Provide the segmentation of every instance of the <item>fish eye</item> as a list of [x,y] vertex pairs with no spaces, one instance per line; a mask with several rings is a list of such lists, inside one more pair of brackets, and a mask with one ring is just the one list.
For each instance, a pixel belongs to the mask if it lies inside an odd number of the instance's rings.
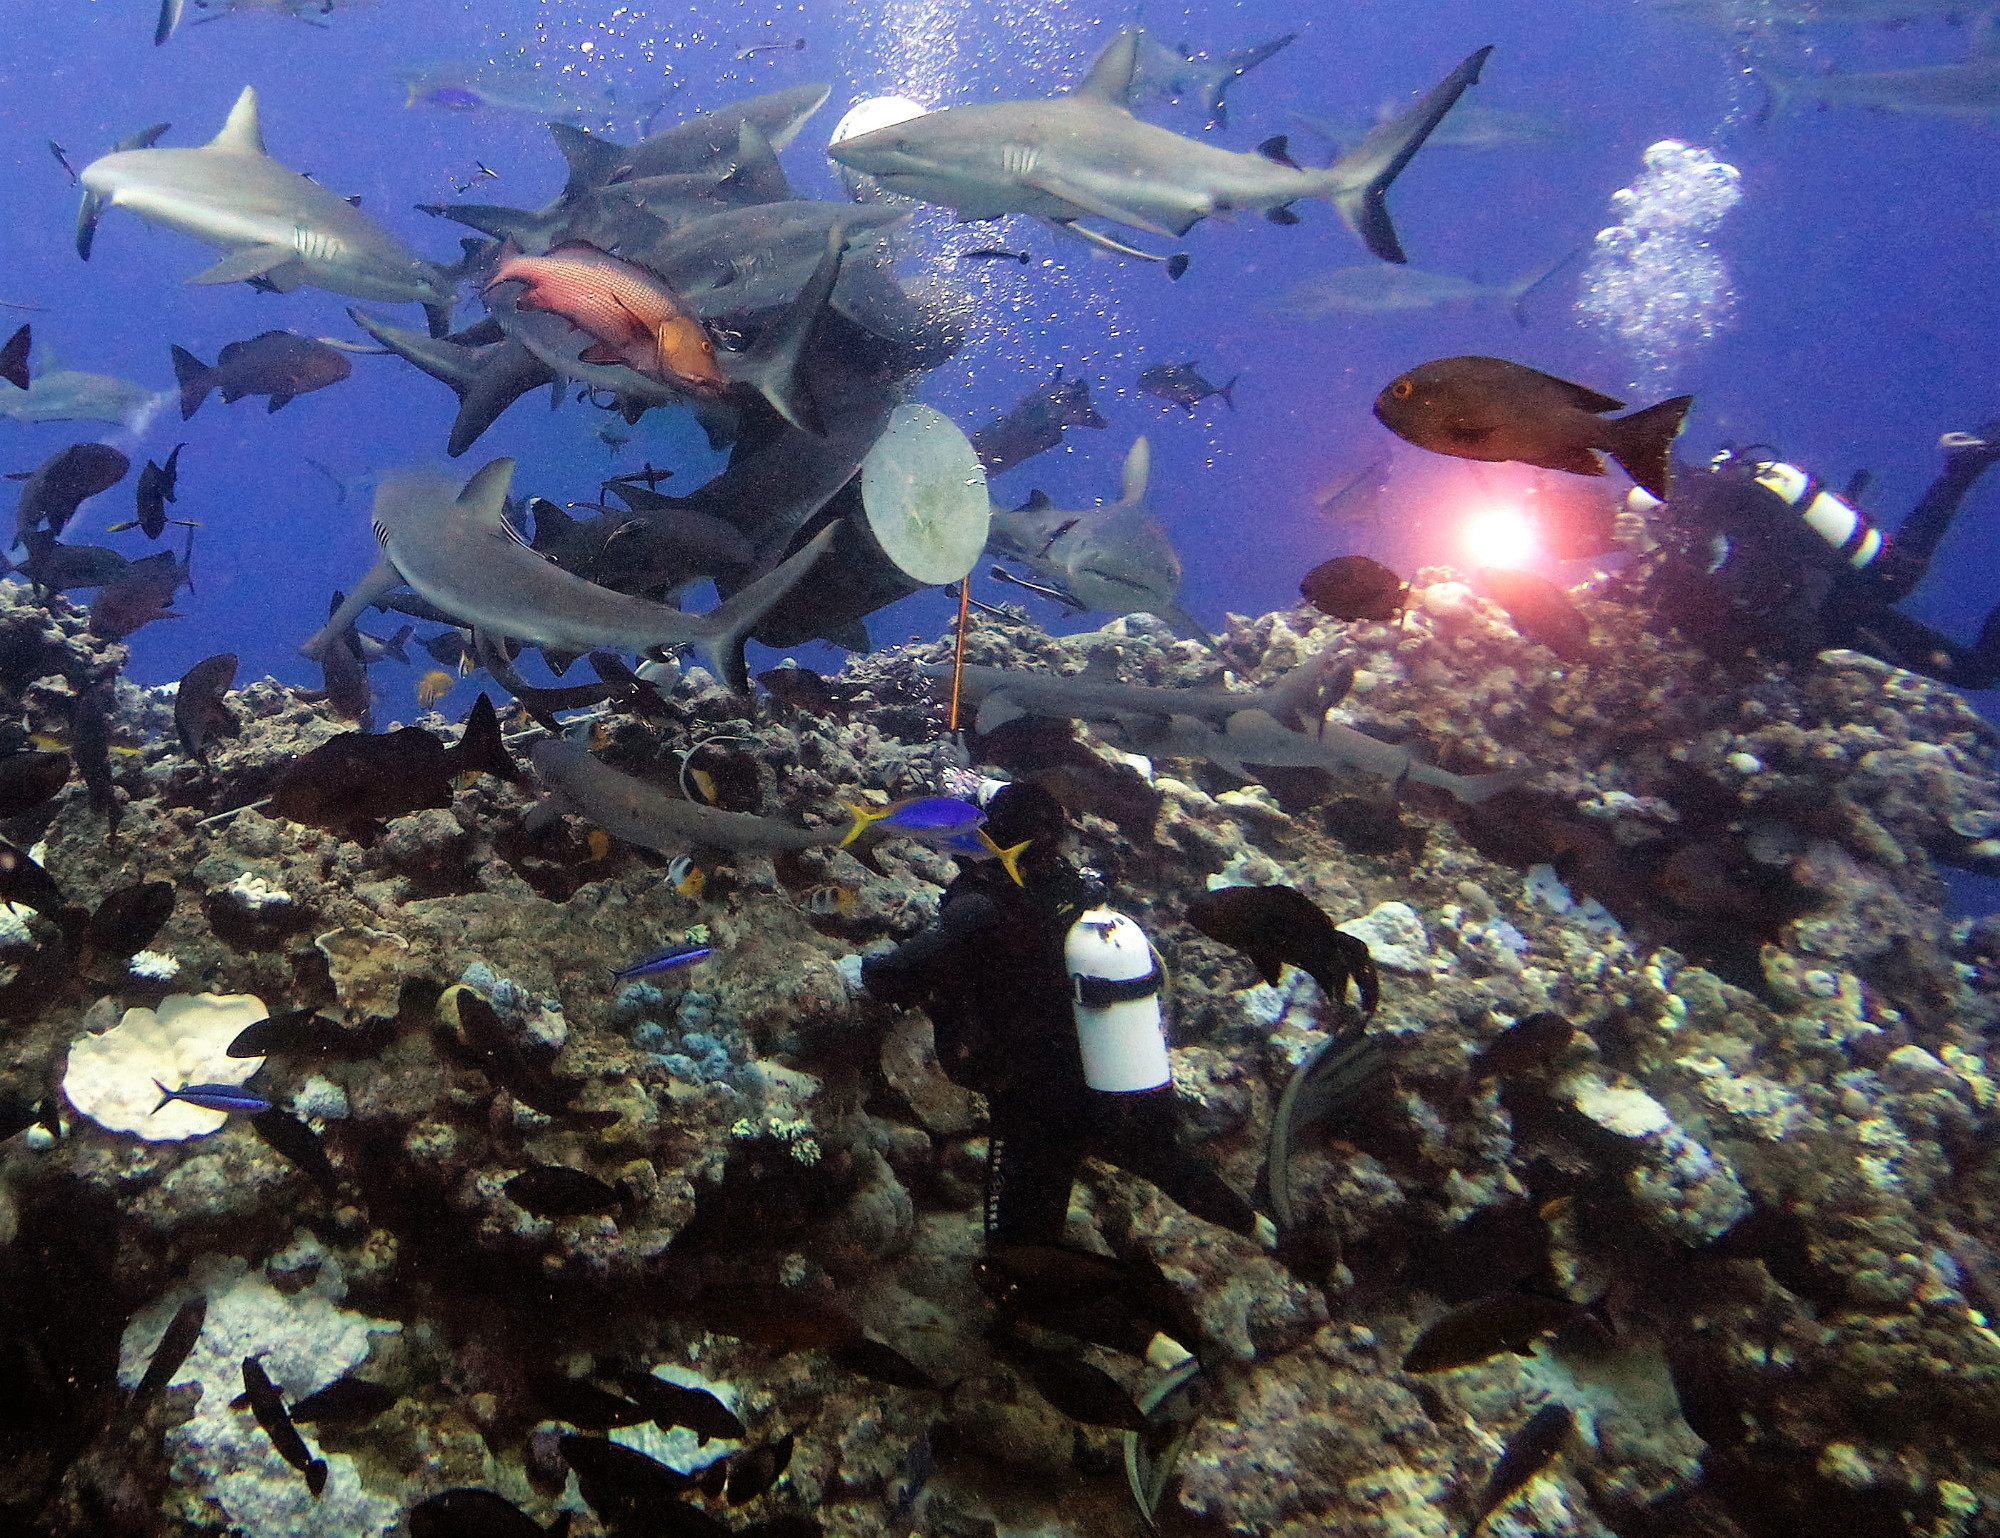
[[1414,394],[1414,386],[1408,378],[1395,380],[1390,389],[1391,396],[1399,400],[1407,400]]

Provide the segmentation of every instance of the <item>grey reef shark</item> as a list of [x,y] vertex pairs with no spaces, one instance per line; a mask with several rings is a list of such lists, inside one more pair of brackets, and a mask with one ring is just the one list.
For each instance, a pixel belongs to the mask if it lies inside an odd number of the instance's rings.
[[1128,107],[1141,34],[1129,28],[1110,41],[1073,93],[1051,99],[974,104],[944,109],[842,141],[828,150],[839,164],[873,177],[890,192],[953,208],[963,221],[993,220],[1012,213],[1032,215],[1114,254],[1163,262],[1176,278],[1188,264],[1184,252],[1162,258],[1078,222],[1093,218],[1162,236],[1180,236],[1205,217],[1236,211],[1262,213],[1275,224],[1298,223],[1292,204],[1307,198],[1327,198],[1373,254],[1389,262],[1407,260],[1386,208],[1386,190],[1465,90],[1477,80],[1491,46],[1471,54],[1429,93],[1322,170],[1295,163],[1282,136],[1267,140],[1256,153],[1230,152],[1142,121]]
[[203,285],[245,281],[278,293],[309,286],[368,301],[422,304],[434,336],[448,332],[458,272],[420,258],[354,204],[269,156],[262,141],[255,88],[245,87],[216,138],[197,148],[156,146],[169,124],[149,128],[83,168],[75,244],[80,256],[89,260],[99,219],[106,209],[124,208],[147,220],[179,231],[224,253],[220,260],[188,281]]

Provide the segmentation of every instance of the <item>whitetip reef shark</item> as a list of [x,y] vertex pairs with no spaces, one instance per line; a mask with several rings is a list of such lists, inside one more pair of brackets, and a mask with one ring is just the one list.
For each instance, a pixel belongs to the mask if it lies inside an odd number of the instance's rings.
[[[1477,80],[1490,47],[1475,51],[1414,106],[1370,132],[1361,144],[1324,169],[1302,168],[1291,159],[1282,136],[1266,141],[1258,153],[1229,152],[1142,121],[1126,105],[1138,56],[1139,33],[1129,28],[1110,41],[1072,94],[1045,100],[975,104],[939,110],[842,141],[828,150],[839,164],[872,176],[888,191],[953,208],[964,221],[992,220],[1013,212],[1031,215],[1120,255],[1147,255],[1075,222],[1091,217],[1160,235],[1180,236],[1203,218],[1232,211],[1260,211],[1275,223],[1296,223],[1291,204],[1306,198],[1327,198],[1373,254],[1391,262],[1406,260],[1386,207],[1386,190],[1464,91]],[[1184,255],[1168,260],[1170,275],[1185,267]]]
[[838,825],[813,830],[775,819],[721,809],[678,798],[596,761],[584,744],[553,736],[536,743],[529,753],[535,770],[559,809],[571,810],[627,843],[668,855],[708,848],[750,855],[830,846],[840,841],[845,830]]
[[529,644],[578,653],[602,649],[642,654],[692,644],[727,688],[747,693],[743,641],[770,609],[803,578],[834,536],[832,525],[770,572],[707,614],[695,614],[600,587],[564,571],[530,548],[506,517],[506,499],[516,464],[505,457],[486,464],[462,489],[449,477],[410,472],[384,478],[376,493],[371,520],[383,557],[302,651],[316,657],[377,599],[404,584],[464,628]]
[[253,281],[282,293],[307,285],[363,300],[422,303],[435,336],[447,332],[457,284],[454,272],[422,259],[348,201],[267,155],[261,134],[256,91],[246,86],[215,139],[198,148],[158,147],[154,142],[167,125],[148,130],[83,168],[76,236],[78,255],[89,260],[99,219],[106,209],[121,207],[224,252],[222,259],[188,281],[201,284]]

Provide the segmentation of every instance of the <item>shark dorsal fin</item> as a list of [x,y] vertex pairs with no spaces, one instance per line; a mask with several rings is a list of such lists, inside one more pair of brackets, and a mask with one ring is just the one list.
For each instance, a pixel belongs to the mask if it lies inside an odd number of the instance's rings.
[[1076,97],[1124,110],[1136,63],[1139,32],[1131,27],[1120,31],[1098,56],[1085,78],[1071,94]]
[[155,147],[160,137],[171,128],[171,123],[158,123],[135,132],[113,146],[113,152],[125,152]]
[[1257,153],[1266,159],[1298,170],[1298,163],[1290,153],[1288,135],[1280,134],[1266,139],[1257,146]]
[[1136,506],[1144,503],[1150,472],[1150,450],[1148,441],[1143,435],[1135,440],[1124,463],[1122,474],[1121,506]]
[[254,87],[246,86],[232,108],[222,128],[206,148],[214,152],[262,156],[266,153],[259,122],[257,96]]
[[501,457],[487,464],[468,481],[457,498],[458,504],[475,512],[481,520],[510,528],[505,519],[506,498],[516,464],[512,457]]

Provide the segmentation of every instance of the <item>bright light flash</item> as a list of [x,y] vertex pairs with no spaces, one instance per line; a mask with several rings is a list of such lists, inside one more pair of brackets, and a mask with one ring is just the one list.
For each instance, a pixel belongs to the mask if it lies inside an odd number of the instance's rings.
[[1474,565],[1482,567],[1515,568],[1524,566],[1534,559],[1537,552],[1536,532],[1530,520],[1518,508],[1493,508],[1475,515],[1465,525],[1463,538],[1467,556]]

